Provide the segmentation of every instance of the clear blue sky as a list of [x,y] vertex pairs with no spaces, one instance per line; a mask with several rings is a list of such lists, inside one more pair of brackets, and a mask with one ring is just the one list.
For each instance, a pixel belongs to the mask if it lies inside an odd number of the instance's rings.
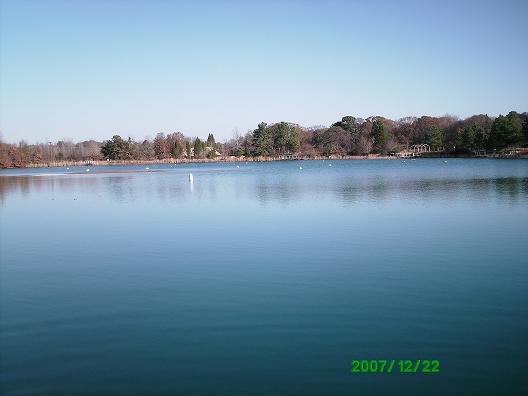
[[0,130],[5,141],[13,142],[23,138],[30,142],[62,139],[107,139],[115,133],[140,138],[162,132],[180,131],[189,136],[205,136],[212,131],[219,141],[230,137],[236,127],[243,133],[260,122],[292,121],[305,125],[327,125],[347,114],[359,116],[382,115],[392,118],[413,115],[457,115],[463,117],[477,113],[496,115],[511,110],[528,111],[528,1],[264,1],[260,2],[244,1],[16,1],[0,0]]

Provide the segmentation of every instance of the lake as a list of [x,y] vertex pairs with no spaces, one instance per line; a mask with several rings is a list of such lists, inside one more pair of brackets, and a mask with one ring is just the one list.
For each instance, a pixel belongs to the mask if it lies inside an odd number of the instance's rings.
[[[303,161],[93,167],[29,169],[0,171],[0,385],[2,395],[94,395],[107,394],[190,395],[371,395],[524,394],[528,388],[528,160],[421,159],[417,160]],[[351,373],[353,359],[437,359],[440,363],[439,373]],[[97,170],[143,170],[147,167],[161,172],[92,173]]]

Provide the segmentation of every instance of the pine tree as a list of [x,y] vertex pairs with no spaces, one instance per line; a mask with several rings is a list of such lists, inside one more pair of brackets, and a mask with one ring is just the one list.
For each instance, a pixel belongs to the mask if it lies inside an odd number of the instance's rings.
[[258,125],[258,128],[254,130],[253,135],[253,154],[257,156],[266,155],[271,155],[273,148],[273,139],[271,133],[270,128],[268,128],[266,123],[262,122]]
[[437,125],[432,125],[426,129],[426,143],[433,149],[440,149],[442,146],[443,139],[442,135],[442,131],[440,129]]
[[373,122],[371,134],[374,140],[374,145],[375,151],[381,153],[385,152],[388,135],[384,122],[380,119],[377,119]]
[[216,146],[216,144],[214,136],[211,132],[208,136],[206,146],[208,147],[215,148]]
[[521,144],[523,139],[523,128],[522,121],[518,114],[518,113],[512,111],[506,116],[499,115],[495,120],[493,124],[489,140],[489,145],[491,149],[500,149],[512,145]]

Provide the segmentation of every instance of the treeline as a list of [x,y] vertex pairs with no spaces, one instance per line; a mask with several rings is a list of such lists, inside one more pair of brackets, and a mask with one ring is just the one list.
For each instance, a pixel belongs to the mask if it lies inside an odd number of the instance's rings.
[[216,150],[222,147],[216,143],[214,135],[210,133],[206,141],[202,141],[199,137],[192,139],[186,137],[182,133],[178,132],[166,135],[162,133],[158,133],[152,141],[146,139],[141,142],[137,142],[131,138],[125,139],[118,135],[114,135],[113,138],[102,143],[101,148],[101,155],[104,159],[117,160],[148,160],[174,158],[214,158],[222,154]]
[[0,167],[22,167],[31,164],[48,164],[61,161],[80,161],[101,158],[101,143],[93,140],[77,143],[67,140],[54,143],[50,142],[34,144],[28,144],[23,140],[16,144],[10,144],[0,141]]
[[363,119],[347,115],[329,127],[320,127],[304,128],[298,125],[283,122],[269,126],[262,122],[257,128],[243,136],[236,135],[222,145],[222,151],[235,156],[275,156],[287,153],[297,154],[307,158],[334,155],[342,156],[351,155],[385,154],[404,150],[415,144],[427,144],[434,150],[444,151],[457,154],[472,154],[478,151],[486,151],[501,150],[507,147],[528,146],[528,113],[519,113],[512,111],[505,116],[501,115],[496,118],[492,118],[486,115],[477,115],[461,120],[451,116],[437,117],[424,116],[420,117],[407,117],[394,121],[380,116]]
[[412,145],[425,143],[435,150],[443,150],[451,153],[470,154],[480,151],[493,151],[511,147],[528,146],[528,113],[513,112],[493,118],[486,115],[475,115],[462,120],[451,116],[437,117],[407,117],[395,121],[379,116],[363,119],[347,115],[329,127],[317,127],[305,128],[293,123],[282,122],[270,125],[261,122],[256,129],[240,136],[236,131],[232,138],[223,143],[217,143],[211,132],[206,140],[186,137],[180,132],[167,134],[159,133],[151,140],[137,141],[131,138],[125,139],[117,134],[105,142],[89,141],[75,143],[68,141],[50,142],[30,145],[22,141],[17,144],[0,143],[0,167],[18,167],[30,164],[47,164],[61,161],[114,160],[197,159],[230,156],[261,157],[276,157],[288,154],[296,154],[307,158],[334,155],[342,156],[349,155],[385,154],[404,150]]

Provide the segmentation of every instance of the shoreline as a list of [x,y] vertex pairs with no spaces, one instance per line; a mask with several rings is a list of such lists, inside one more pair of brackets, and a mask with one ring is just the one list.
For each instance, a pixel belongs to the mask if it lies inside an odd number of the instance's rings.
[[181,159],[172,158],[148,160],[96,160],[74,161],[57,161],[42,163],[30,163],[19,166],[5,167],[0,168],[1,169],[45,168],[53,167],[76,166],[124,166],[128,165],[169,164],[213,163],[227,163],[250,162],[269,162],[295,160],[301,161],[314,160],[404,160],[412,158],[416,159],[423,158],[458,158],[513,159],[528,159],[528,154],[524,154],[514,157],[506,157],[495,155],[480,156],[468,155],[460,155],[441,153],[436,153],[404,158],[395,156],[375,154],[363,155],[341,155],[319,156],[284,156],[262,157],[241,157],[231,156],[219,157],[212,159],[205,158],[199,159]]

